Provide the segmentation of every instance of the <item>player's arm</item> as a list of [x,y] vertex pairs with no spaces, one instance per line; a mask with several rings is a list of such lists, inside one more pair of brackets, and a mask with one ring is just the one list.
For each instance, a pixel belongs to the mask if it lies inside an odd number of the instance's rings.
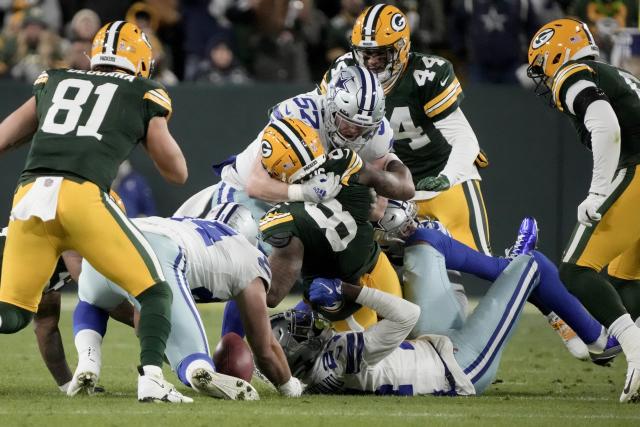
[[149,121],[146,140],[144,145],[148,153],[161,175],[169,182],[177,184],[183,184],[187,181],[188,173],[187,166],[185,158],[179,146],[169,131],[166,117],[155,116]]
[[37,129],[38,123],[36,109],[36,100],[34,95],[25,102],[25,103],[12,113],[0,123],[0,153],[4,153],[11,148],[22,144],[29,141]]
[[364,162],[357,176],[357,182],[370,187],[374,189],[378,195],[388,198],[405,201],[411,199],[415,194],[415,190],[411,179],[411,175],[407,168],[400,161],[393,161],[388,165],[386,170],[382,170]]
[[434,125],[442,134],[452,148],[452,149],[444,169],[439,173],[448,179],[450,187],[456,185],[466,175],[472,170],[475,160],[480,152],[479,144],[476,136],[471,126],[460,108],[458,108],[444,118],[435,122]]
[[279,388],[291,380],[292,375],[282,348],[276,340],[271,331],[270,321],[267,310],[265,286],[261,278],[256,278],[236,297],[247,339],[252,350],[255,362],[262,373],[275,385]]
[[276,235],[269,238],[266,242],[272,245],[272,252],[269,257],[269,261],[272,273],[272,280],[271,287],[267,295],[267,306],[274,309],[289,293],[299,276],[302,268],[304,253],[304,245],[298,237],[290,235],[280,236]]
[[353,302],[373,309],[383,320],[368,328],[364,332],[364,360],[371,365],[377,363],[396,349],[412,330],[419,318],[421,309],[418,305],[398,297],[372,288],[357,286],[342,282],[337,279],[316,279],[310,284],[309,297],[311,302],[323,305],[330,305],[337,302],[340,294],[346,302]]
[[405,201],[413,198],[415,194],[415,190],[411,173],[409,170],[399,158],[394,153],[386,153],[385,155],[369,163],[369,166],[374,169],[385,171],[395,180],[397,187],[391,191],[395,192],[395,194],[389,197],[397,200],[401,200]]
[[61,293],[58,291],[52,291],[43,295],[34,318],[34,330],[41,355],[48,369],[59,387],[62,391],[66,391],[65,386],[73,377],[66,359],[64,349],[58,324],[59,324],[61,301]]

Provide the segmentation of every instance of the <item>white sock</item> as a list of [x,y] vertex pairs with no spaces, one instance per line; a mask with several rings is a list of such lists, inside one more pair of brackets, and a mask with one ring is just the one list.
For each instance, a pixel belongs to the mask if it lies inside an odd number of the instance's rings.
[[196,359],[192,361],[191,361],[187,367],[185,372],[186,374],[186,378],[190,381],[193,372],[197,369],[201,368],[213,371],[215,372],[213,365],[209,362],[203,359]]
[[143,371],[145,376],[150,376],[158,378],[163,378],[162,368],[154,365],[144,365],[143,367]]
[[589,352],[598,354],[603,352],[606,347],[608,339],[608,335],[606,329],[602,326],[601,332],[598,338],[593,342],[587,345]]
[[89,329],[85,329],[78,332],[75,336],[74,341],[78,354],[79,360],[90,360],[94,362],[99,366],[101,363],[101,346],[103,337],[99,333],[94,330]]
[[631,357],[636,356],[636,359],[640,358],[640,328],[634,323],[629,314],[625,314],[614,321],[608,329],[609,334],[615,337],[619,342],[628,361]]

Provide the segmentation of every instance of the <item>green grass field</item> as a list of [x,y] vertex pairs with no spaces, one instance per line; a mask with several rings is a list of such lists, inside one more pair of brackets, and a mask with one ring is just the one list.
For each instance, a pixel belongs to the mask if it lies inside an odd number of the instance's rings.
[[[559,339],[542,317],[528,308],[503,357],[497,381],[484,396],[469,398],[427,397],[414,398],[362,396],[352,397],[308,396],[295,400],[282,398],[258,381],[254,382],[261,394],[260,402],[240,402],[220,401],[198,395],[186,389],[169,370],[165,369],[166,378],[196,400],[192,405],[141,404],[136,401],[136,365],[138,357],[138,344],[131,330],[113,321],[105,339],[101,383],[108,390],[103,395],[69,398],[59,392],[40,358],[31,328],[16,335],[0,337],[0,426],[152,426],[305,426],[394,426],[398,425],[463,426],[640,426],[640,407],[618,404],[618,397],[624,382],[625,362],[622,356],[607,368],[575,360],[564,349]],[[68,357],[74,370],[76,358],[71,329],[71,313],[75,300],[70,296],[65,298],[61,323]],[[223,304],[201,306],[212,348],[217,341]]]

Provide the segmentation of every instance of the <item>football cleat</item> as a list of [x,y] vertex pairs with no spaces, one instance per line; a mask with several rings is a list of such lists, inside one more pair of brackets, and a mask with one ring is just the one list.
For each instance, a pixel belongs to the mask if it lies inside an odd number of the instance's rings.
[[626,376],[625,385],[620,397],[620,403],[640,403],[640,364],[635,363],[629,363]]
[[589,353],[592,362],[598,365],[603,366],[609,366],[611,361],[619,354],[622,352],[621,346],[615,338],[609,335],[607,342],[607,344],[603,352],[599,353]]
[[67,389],[67,396],[74,396],[81,392],[91,395],[96,391],[95,388],[99,377],[101,365],[100,348],[88,347],[86,351],[79,353],[78,358],[78,364],[68,388]]
[[173,385],[165,380],[161,375],[157,376],[153,375],[145,375],[142,367],[139,367],[138,386],[138,402],[156,402],[179,403],[192,403],[193,399],[183,395],[175,389]]
[[202,368],[197,368],[192,373],[189,381],[193,388],[202,393],[217,398],[229,400],[259,400],[259,394],[251,384],[239,378],[218,373],[210,369]]
[[536,248],[538,233],[537,221],[532,217],[525,217],[522,221],[518,231],[518,234],[515,242],[513,246],[505,250],[505,258],[512,260],[516,258],[518,255],[529,254]]
[[574,330],[570,327],[561,319],[555,313],[551,312],[547,317],[548,321],[551,326],[559,335],[569,352],[576,358],[582,360],[588,360],[590,355],[589,354],[588,348],[584,342],[578,337]]

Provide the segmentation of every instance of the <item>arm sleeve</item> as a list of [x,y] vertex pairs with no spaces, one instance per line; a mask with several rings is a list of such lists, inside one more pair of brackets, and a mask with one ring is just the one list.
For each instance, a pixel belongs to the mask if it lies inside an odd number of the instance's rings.
[[39,98],[42,91],[48,81],[49,77],[49,71],[43,71],[37,78],[34,82],[33,85],[32,93],[35,97],[37,103],[39,100]]
[[374,310],[384,319],[364,331],[364,360],[370,365],[377,363],[396,349],[412,330],[420,314],[420,306],[393,295],[364,286],[355,302]]
[[591,143],[593,158],[593,172],[589,192],[604,195],[608,194],[609,188],[614,176],[619,160],[621,147],[620,140],[620,129],[616,114],[610,104],[604,100],[596,100],[587,107],[584,118],[584,124],[591,135]]
[[449,180],[451,186],[457,184],[462,177],[468,174],[470,169],[474,167],[474,162],[480,150],[478,141],[472,128],[460,108],[458,108],[444,119],[435,122],[435,127],[440,131],[447,141],[453,147],[447,162],[441,174],[445,175]]
[[166,90],[158,85],[159,86],[147,90],[143,96],[143,100],[148,121],[155,117],[166,117],[168,121],[172,114],[172,102],[170,97]]

